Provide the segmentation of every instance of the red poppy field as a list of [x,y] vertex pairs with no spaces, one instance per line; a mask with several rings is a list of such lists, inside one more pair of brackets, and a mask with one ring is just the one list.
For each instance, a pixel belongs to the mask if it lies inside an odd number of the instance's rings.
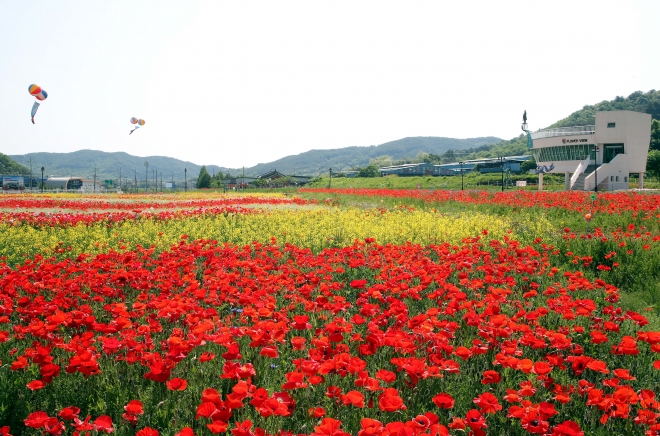
[[[524,222],[549,217],[557,231],[531,236],[513,229],[503,238],[493,238],[486,221],[481,231],[459,242],[397,243],[369,238],[314,249],[269,238],[240,245],[229,239],[192,239],[182,232],[171,246],[132,244],[128,239],[95,254],[66,250],[67,240],[59,241],[52,251],[3,259],[0,269],[0,435],[212,435],[524,435],[531,434],[561,436],[632,434],[660,435],[660,323],[657,318],[660,265],[660,195],[602,194],[594,203],[585,195],[562,199],[560,194],[507,193],[499,195],[475,193],[351,192],[325,190],[300,194],[305,198],[161,199],[130,197],[111,206],[102,200],[17,198],[1,204],[0,224],[4,232],[78,230],[82,232],[101,221],[109,235],[127,227],[169,221],[174,232],[208,214],[230,216],[236,226],[273,206],[301,207],[299,214],[311,214],[306,206],[342,208],[347,197],[379,198],[379,207],[404,214],[422,206],[438,211],[446,207],[524,214]],[[65,208],[67,213],[41,213],[38,208]]]

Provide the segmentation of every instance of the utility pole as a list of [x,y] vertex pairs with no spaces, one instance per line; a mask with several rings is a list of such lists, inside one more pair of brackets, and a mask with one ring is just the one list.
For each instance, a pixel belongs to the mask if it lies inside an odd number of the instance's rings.
[[32,160],[30,155],[30,191],[32,191],[33,185],[32,187],[33,183],[32,168]]
[[149,192],[148,191],[148,170],[149,164],[146,160],[144,164],[145,168],[145,193]]
[[44,190],[44,171],[45,169],[42,165],[41,169],[42,177],[41,176],[42,181],[41,186],[42,189],[41,190],[43,194]]
[[503,157],[500,157],[501,165],[501,191],[504,192],[504,172],[503,161],[504,163]]
[[94,170],[94,177],[93,192],[95,193],[96,184],[97,168],[95,165]]
[[332,168],[329,168],[329,183],[328,188],[331,188],[332,174]]
[[597,161],[597,155],[599,150],[599,146],[598,145],[594,145],[593,148],[594,152],[595,172],[595,192],[598,192],[597,169],[598,168]]
[[184,191],[187,192],[187,168],[184,168]]
[[463,161],[459,162],[459,163],[461,167],[461,182],[462,182],[461,186],[461,190],[464,190],[464,177],[463,166],[464,162]]

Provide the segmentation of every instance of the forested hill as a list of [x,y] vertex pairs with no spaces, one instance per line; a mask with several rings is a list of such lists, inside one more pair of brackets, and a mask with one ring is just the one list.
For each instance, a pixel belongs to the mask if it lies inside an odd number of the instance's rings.
[[4,154],[0,153],[0,174],[7,175],[11,175],[24,174],[30,170],[22,165],[21,165],[14,161],[8,156]]
[[660,91],[652,90],[646,93],[639,91],[633,93],[627,97],[617,96],[614,100],[608,101],[603,101],[594,105],[587,105],[563,119],[556,122],[548,127],[568,127],[594,124],[595,120],[595,112],[600,111],[627,110],[651,114],[654,120],[660,120]]
[[257,175],[272,169],[276,169],[284,174],[315,175],[321,172],[327,172],[329,167],[336,171],[349,170],[356,167],[363,167],[369,164],[370,160],[385,155],[389,156],[395,160],[415,157],[420,153],[442,154],[450,150],[464,150],[470,148],[481,147],[500,142],[501,138],[491,137],[486,137],[462,139],[438,137],[409,137],[374,146],[356,146],[325,150],[312,150],[296,155],[287,156],[273,162],[260,164],[245,169],[246,174]]
[[[147,176],[151,181],[156,172],[165,181],[171,180],[180,181],[185,179],[184,170],[186,168],[188,181],[199,176],[201,165],[164,156],[154,156],[142,157],[134,156],[124,152],[106,152],[94,150],[80,150],[75,152],[65,153],[48,153],[44,152],[30,153],[23,155],[12,155],[11,158],[25,165],[31,158],[33,163],[33,173],[35,174],[39,171],[41,166],[45,166],[45,175],[62,176],[76,176],[93,178],[96,168],[96,179],[101,180],[119,178],[121,167],[121,174],[123,178],[136,178],[143,181]],[[207,165],[208,172],[212,174],[220,171],[224,173],[228,169],[212,165]],[[149,166],[145,167],[144,162],[148,162]]]
[[[646,93],[639,91],[634,92],[627,97],[618,96],[613,100],[605,101],[592,105],[586,105],[581,109],[547,127],[547,128],[591,125],[595,123],[595,113],[599,111],[628,110],[652,114],[653,121],[651,150],[656,142],[660,141],[660,91],[652,90]],[[494,144],[487,150],[476,150],[464,156],[464,159],[518,155],[528,154],[526,138],[522,136]]]

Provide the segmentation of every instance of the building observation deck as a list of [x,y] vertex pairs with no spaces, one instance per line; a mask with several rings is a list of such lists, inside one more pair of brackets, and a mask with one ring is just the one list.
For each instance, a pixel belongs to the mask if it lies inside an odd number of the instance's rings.
[[595,133],[595,125],[586,125],[584,126],[578,126],[570,127],[556,128],[541,130],[531,133],[532,139],[536,140],[537,139],[555,137],[565,136],[582,135],[590,135]]

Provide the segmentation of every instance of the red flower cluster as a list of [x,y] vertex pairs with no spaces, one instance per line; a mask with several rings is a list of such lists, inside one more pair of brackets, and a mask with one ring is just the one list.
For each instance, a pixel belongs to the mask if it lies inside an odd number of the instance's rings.
[[425,202],[440,204],[450,202],[457,202],[466,204],[485,205],[495,204],[515,208],[524,208],[537,207],[547,209],[559,208],[581,213],[594,212],[609,214],[618,214],[629,211],[653,215],[660,207],[660,195],[639,194],[634,192],[598,193],[597,201],[592,201],[588,193],[581,191],[563,191],[559,192],[541,191],[522,191],[496,192],[482,191],[422,190],[370,189],[363,188],[345,189],[332,189],[302,188],[299,192],[307,192],[320,193],[331,195],[350,195],[372,197],[410,199],[421,200]]
[[[266,435],[276,421],[285,435],[304,426],[313,434],[406,435],[445,434],[463,430],[480,436],[506,418],[508,434],[583,435],[586,426],[610,425],[650,432],[657,428],[660,408],[652,383],[659,375],[660,332],[640,330],[648,322],[643,315],[616,307],[619,290],[601,279],[590,279],[581,271],[562,271],[552,266],[560,254],[552,247],[524,245],[509,239],[484,243],[477,237],[459,246],[379,245],[371,241],[314,253],[302,247],[255,243],[241,248],[207,240],[183,242],[158,255],[146,248],[61,261],[37,257],[14,269],[0,264],[0,351],[14,378],[27,377],[28,389],[42,389],[39,394],[58,395],[58,377],[85,382],[112,367],[139,370],[145,384],[163,384],[162,392],[179,399],[195,390],[194,418],[177,424],[181,435],[191,435],[193,426],[204,425],[212,433],[230,432],[234,435]],[[146,404],[136,391],[132,400],[98,418],[80,420],[75,406],[59,410],[59,419],[39,410],[25,410],[25,425],[55,435],[62,434],[71,420],[74,431],[113,431],[113,421],[131,428],[158,406]],[[187,386],[195,373],[212,372],[214,384]],[[595,420],[577,425],[565,411],[574,410]],[[137,434],[152,435],[158,432],[145,426]],[[359,416],[359,420],[343,420],[344,415]]]

